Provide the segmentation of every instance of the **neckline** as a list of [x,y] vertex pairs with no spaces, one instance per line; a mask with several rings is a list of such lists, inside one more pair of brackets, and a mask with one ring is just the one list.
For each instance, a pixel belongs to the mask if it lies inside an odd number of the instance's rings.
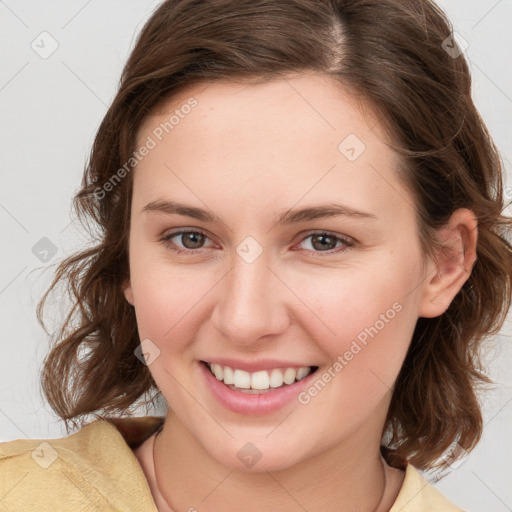
[[[139,474],[144,478],[145,485],[148,494],[154,505],[154,512],[158,511],[147,476],[134,452],[134,450],[140,446],[164,426],[165,417],[159,416],[145,416],[143,417],[108,417],[100,418],[107,420],[123,439],[130,449],[130,453],[133,461],[137,466]],[[429,483],[422,476],[411,464],[406,463],[404,468],[396,468],[404,472],[404,477],[397,496],[391,507],[390,512],[394,512],[399,510],[408,502],[413,498],[419,499],[422,505],[424,497],[420,491],[425,490]],[[436,498],[442,500],[442,504],[453,505],[449,502],[441,495],[438,496],[438,492],[435,487],[426,491],[430,498]],[[453,510],[461,510],[456,508]]]

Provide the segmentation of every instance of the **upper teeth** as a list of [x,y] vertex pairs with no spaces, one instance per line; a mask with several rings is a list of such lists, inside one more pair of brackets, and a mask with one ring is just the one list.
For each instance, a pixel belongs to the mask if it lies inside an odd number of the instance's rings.
[[237,388],[262,390],[280,387],[283,383],[288,385],[302,379],[311,372],[311,367],[290,368],[282,369],[276,368],[269,371],[264,370],[251,373],[240,369],[234,369],[228,366],[224,366],[214,363],[208,363],[212,372],[218,380],[222,380],[226,385],[233,385]]

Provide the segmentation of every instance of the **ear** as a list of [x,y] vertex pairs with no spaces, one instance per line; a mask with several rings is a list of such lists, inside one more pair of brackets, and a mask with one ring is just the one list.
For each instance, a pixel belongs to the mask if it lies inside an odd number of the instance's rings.
[[452,215],[447,224],[437,232],[437,238],[441,246],[440,252],[436,254],[435,261],[430,261],[423,295],[420,305],[419,316],[429,318],[438,316],[445,312],[470,275],[472,269],[477,260],[476,253],[478,226],[474,213],[467,209],[458,209]]
[[126,299],[128,303],[130,303],[133,307],[134,303],[134,299],[133,292],[130,279],[127,279],[123,284],[123,291]]

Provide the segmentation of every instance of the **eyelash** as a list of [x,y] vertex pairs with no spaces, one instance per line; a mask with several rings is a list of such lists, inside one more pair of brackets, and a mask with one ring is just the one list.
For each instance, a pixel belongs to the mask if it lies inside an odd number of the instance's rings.
[[[344,252],[352,248],[355,244],[355,242],[347,238],[335,234],[328,231],[314,231],[309,233],[298,242],[301,243],[308,238],[315,235],[326,235],[333,238],[338,242],[342,242],[345,245],[336,249],[332,249],[328,251],[310,251],[307,249],[302,249],[313,253],[317,256],[323,257]],[[171,239],[179,235],[192,233],[201,234],[208,238],[207,233],[198,229],[192,230],[182,230],[170,233],[161,238],[161,242],[169,249],[174,252],[180,254],[196,254],[203,248],[191,249],[185,249],[175,245],[171,241]]]

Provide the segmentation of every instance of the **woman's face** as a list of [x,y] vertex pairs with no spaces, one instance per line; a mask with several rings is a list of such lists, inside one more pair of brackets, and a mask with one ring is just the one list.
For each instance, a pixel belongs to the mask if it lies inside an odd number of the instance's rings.
[[[255,470],[284,468],[334,447],[357,450],[370,435],[378,446],[394,383],[405,356],[417,320],[424,306],[427,280],[420,247],[413,198],[397,176],[397,157],[388,146],[378,120],[362,112],[356,100],[327,78],[316,75],[297,75],[265,83],[245,85],[220,82],[191,86],[167,104],[164,112],[148,117],[138,133],[137,148],[146,147],[135,170],[129,251],[131,279],[124,294],[135,307],[143,353],[147,354],[150,372],[176,418],[211,457],[230,467],[252,469],[247,457],[256,459]],[[203,362],[218,362],[228,383],[233,371],[237,386],[274,387],[252,393],[234,390],[213,376]],[[282,378],[291,379],[298,367],[319,368],[295,383],[279,385]]]

